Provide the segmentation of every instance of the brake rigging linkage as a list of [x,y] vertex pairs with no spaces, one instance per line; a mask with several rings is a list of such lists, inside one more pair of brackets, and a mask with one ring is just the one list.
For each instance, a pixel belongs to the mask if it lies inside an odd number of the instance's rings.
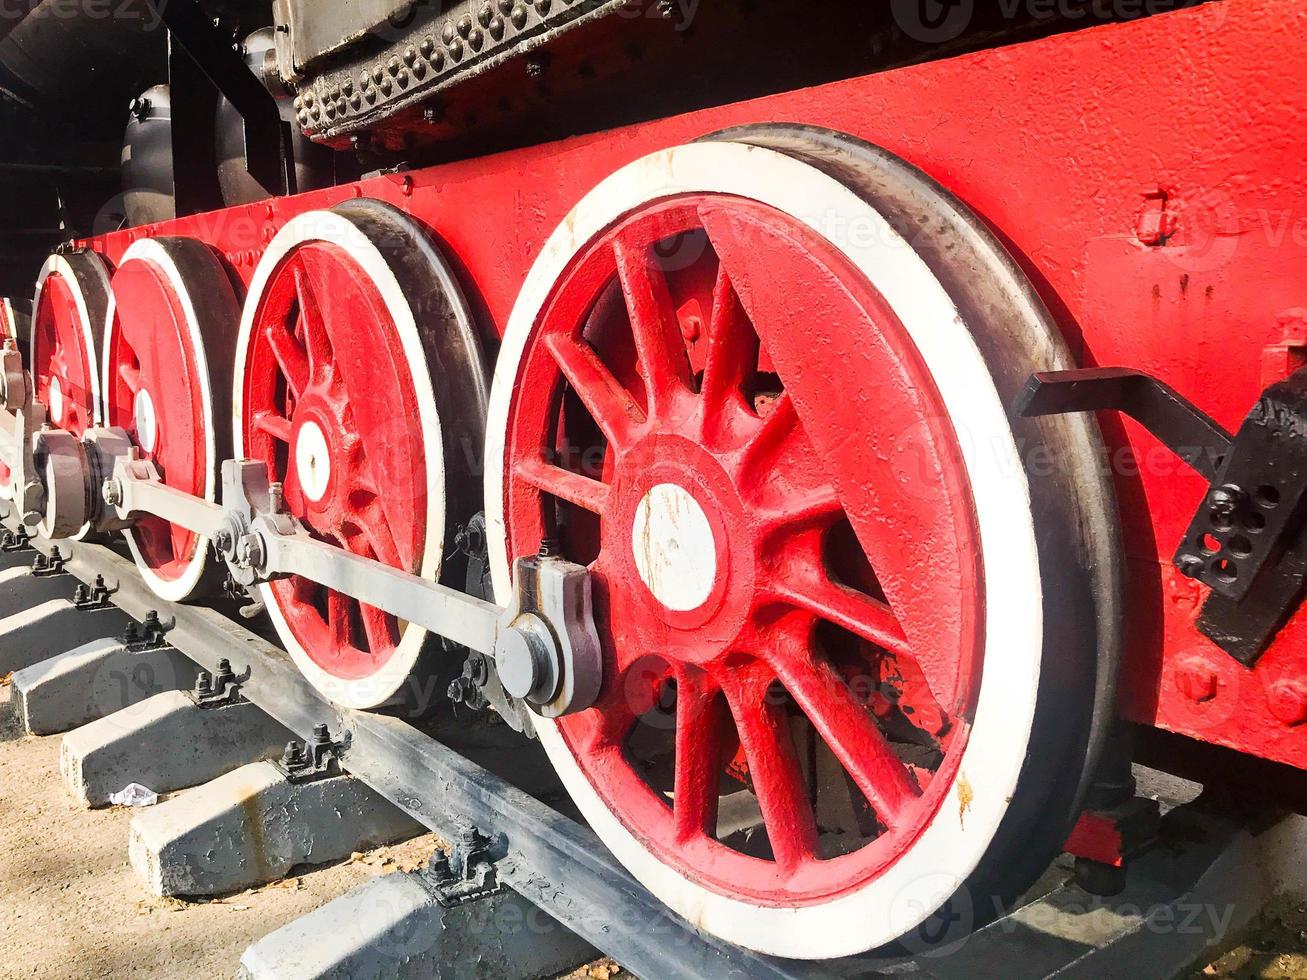
[[294,517],[282,511],[280,485],[270,483],[263,462],[230,459],[222,465],[222,504],[209,502],[164,485],[154,463],[142,458],[125,430],[107,427],[90,428],[82,438],[44,425],[45,407],[34,398],[31,377],[23,370],[18,351],[6,342],[0,391],[0,458],[10,470],[10,482],[23,524],[50,538],[69,537],[88,525],[97,532],[121,530],[143,516],[155,516],[211,541],[236,582],[245,587],[298,575],[491,658],[506,691],[549,719],[582,710],[595,703],[601,682],[601,651],[593,620],[589,570],[548,553],[516,560],[514,600],[506,608],[319,541]]
[[1307,574],[1307,367],[1266,388],[1234,436],[1169,386],[1149,375],[1126,368],[1057,371],[1032,375],[1015,402],[1018,414],[1029,417],[1098,410],[1115,410],[1135,419],[1210,483],[1172,561],[1182,573],[1211,587],[1197,622],[1200,631],[1244,666],[1253,666],[1300,603]]

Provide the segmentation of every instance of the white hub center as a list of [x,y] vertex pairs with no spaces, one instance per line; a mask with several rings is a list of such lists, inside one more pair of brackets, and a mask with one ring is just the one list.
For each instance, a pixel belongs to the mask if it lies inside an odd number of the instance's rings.
[[676,484],[659,484],[649,489],[638,505],[632,530],[632,545],[636,566],[641,579],[657,599],[670,610],[691,611],[703,604],[712,592],[716,577],[716,551],[713,533],[704,510],[689,492]]
[[310,420],[300,426],[295,448],[295,461],[297,474],[302,491],[312,502],[320,501],[326,493],[331,477],[330,455],[326,439],[320,427]]
[[134,402],[133,417],[137,443],[147,454],[153,454],[156,448],[158,440],[158,420],[152,400],[148,392],[143,387],[137,394]]
[[57,377],[53,376],[50,379],[48,396],[50,417],[55,424],[62,425],[64,421],[64,402],[61,385]]

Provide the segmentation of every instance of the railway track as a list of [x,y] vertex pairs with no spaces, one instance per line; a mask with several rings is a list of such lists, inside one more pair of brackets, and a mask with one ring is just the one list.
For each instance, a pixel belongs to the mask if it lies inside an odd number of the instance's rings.
[[[470,906],[510,892],[566,927],[516,949],[499,976],[546,975],[601,951],[641,977],[704,977],[847,978],[926,970],[930,976],[1099,976],[1145,958],[1151,975],[1177,976],[1237,933],[1271,897],[1293,883],[1273,869],[1276,856],[1307,843],[1301,820],[1284,820],[1252,835],[1240,821],[1188,803],[1170,812],[1170,837],[1134,865],[1126,891],[1111,899],[1092,898],[1070,880],[1065,868],[1051,867],[1026,905],[973,935],[963,909],[955,944],[932,937],[930,948],[812,965],[776,960],[728,946],[671,915],[609,856],[588,829],[550,805],[510,781],[528,767],[497,758],[500,775],[473,759],[496,757],[485,745],[453,747],[403,719],[334,707],[315,694],[278,647],[213,607],[162,603],[141,584],[128,559],[102,543],[9,540],[11,550],[3,553],[4,608],[22,607],[3,621],[0,649],[6,655],[34,641],[20,614],[63,602],[62,617],[47,615],[38,656],[54,654],[45,664],[68,658],[62,648],[83,648],[129,622],[142,635],[156,622],[167,628],[163,648],[182,659],[170,671],[155,671],[139,691],[120,690],[125,704],[115,724],[125,730],[146,720],[140,705],[157,686],[185,689],[197,674],[235,673],[247,711],[262,714],[273,733],[259,742],[248,714],[242,718],[243,749],[214,764],[230,774],[260,763],[284,731],[310,746],[328,732],[341,771],[383,799],[359,809],[365,825],[391,840],[426,828],[453,844],[453,867],[444,859],[418,875],[391,875],[252,946],[243,966],[247,976],[299,978],[305,965],[284,960],[309,935],[321,936],[322,958],[358,971],[361,963],[394,965],[418,950],[426,969],[477,948],[504,948],[462,919],[435,926],[425,907]],[[334,949],[329,924],[357,912],[361,902],[390,909],[373,935]],[[209,859],[214,879],[188,879],[190,891],[229,890],[222,862]],[[114,608],[88,614],[71,603],[99,585]],[[23,705],[22,674],[10,682],[10,707],[20,725],[33,723]],[[64,737],[65,779],[78,781],[67,762],[68,746],[98,721],[90,717]],[[220,775],[175,798],[204,800],[225,777]],[[136,760],[123,760],[120,772],[148,771],[147,748],[139,745]],[[261,884],[277,870],[269,865],[246,870],[242,885]],[[268,828],[245,822],[236,832],[266,839]],[[367,829],[337,845],[346,854],[366,840]],[[111,694],[91,714],[117,706]],[[233,831],[207,827],[213,841]],[[1023,951],[1020,969],[1011,960],[1013,946]],[[4,517],[9,534],[18,527],[10,514]],[[150,809],[136,821],[149,825]]]

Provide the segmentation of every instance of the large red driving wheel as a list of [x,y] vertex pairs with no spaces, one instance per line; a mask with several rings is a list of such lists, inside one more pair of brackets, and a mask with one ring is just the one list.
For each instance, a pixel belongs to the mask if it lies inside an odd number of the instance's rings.
[[101,420],[101,402],[99,358],[109,294],[109,275],[104,260],[92,252],[70,252],[49,256],[38,277],[31,316],[28,367],[32,375],[36,397],[46,406],[49,424],[79,436]]
[[[471,517],[469,457],[458,440],[482,437],[487,383],[470,315],[450,271],[420,228],[400,213],[374,202],[358,202],[329,211],[304,214],[287,225],[270,246],[254,278],[242,326],[235,391],[239,451],[267,463],[271,478],[283,483],[285,506],[319,538],[359,555],[433,579],[441,576],[443,548],[456,523]],[[419,667],[427,632],[301,577],[293,577],[261,588],[283,643],[307,678],[327,696],[349,707],[374,708],[403,696],[403,684]],[[433,387],[429,364],[444,369],[439,392]],[[463,428],[446,432],[447,417]]]
[[[1028,482],[982,336],[989,324],[964,321],[963,304],[871,202],[796,156],[734,141],[670,149],[620,171],[582,200],[536,261],[508,327],[491,401],[485,489],[497,593],[507,597],[509,563],[554,537],[564,555],[590,567],[605,658],[603,692],[592,709],[536,727],[573,797],[601,837],[650,889],[691,920],[734,942],[777,955],[817,959],[857,952],[901,937],[951,901],[968,878],[990,896],[1010,897],[1009,867],[982,880],[972,876],[1006,847],[1000,830],[1050,785],[1031,790],[1023,766],[1050,704],[1042,686],[1046,586],[1056,578],[1040,555]],[[1072,771],[1083,760],[1091,695],[1061,720]],[[1076,781],[1062,779],[1049,812],[1026,813],[1024,823],[1067,823]],[[1091,631],[1066,658],[1092,681],[1096,646]],[[1049,367],[1058,352],[1044,338],[1024,359]],[[1063,485],[1046,491],[1074,510],[1075,496]],[[1084,581],[1075,600],[1094,604]]]
[[[142,239],[128,248],[111,281],[112,292],[102,361],[106,424],[127,429],[143,457],[153,460],[165,485],[212,502],[218,500],[221,460],[228,458],[230,441],[229,415],[214,407],[230,388],[230,362],[241,308],[229,277],[213,250],[199,241],[179,238]],[[209,579],[219,571],[210,562],[209,541],[159,518],[146,517],[123,533],[143,578],[157,595],[178,602],[217,584]]]

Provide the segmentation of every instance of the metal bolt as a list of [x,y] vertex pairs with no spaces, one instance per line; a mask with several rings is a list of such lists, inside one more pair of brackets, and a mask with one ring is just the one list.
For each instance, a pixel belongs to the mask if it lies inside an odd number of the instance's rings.
[[439,881],[447,881],[453,877],[453,872],[448,854],[443,850],[438,849],[432,857],[429,866],[431,874]]
[[284,496],[284,486],[282,482],[271,482],[269,486],[270,507],[275,514],[283,509]]
[[288,742],[284,750],[281,760],[282,766],[287,769],[295,769],[303,766],[304,758],[305,746],[297,740],[293,740]]
[[539,557],[551,557],[556,556],[559,552],[559,546],[556,539],[546,537],[541,540],[538,550]]
[[242,537],[237,548],[237,563],[243,567],[254,569],[262,566],[265,555],[261,538],[257,533],[250,533]]
[[123,499],[123,488],[119,480],[111,478],[104,481],[102,488],[102,496],[107,506],[115,508],[121,504]]
[[1214,670],[1201,658],[1188,658],[1178,663],[1175,678],[1175,683],[1182,694],[1191,701],[1201,703],[1209,701],[1216,697],[1218,690],[1218,678]]
[[331,744],[331,738],[328,724],[323,723],[315,725],[313,729],[313,741],[315,745],[327,745]]
[[205,671],[199,671],[197,676],[195,692],[197,696],[206,696],[212,693],[213,689],[213,680],[212,675]]
[[532,78],[539,78],[544,74],[545,68],[544,61],[538,57],[527,57],[525,64],[527,75]]
[[1197,578],[1203,569],[1205,564],[1203,560],[1196,555],[1188,554],[1180,556],[1178,563],[1178,568],[1181,573],[1187,577],[1192,578]]
[[1222,518],[1229,518],[1241,504],[1244,496],[1243,491],[1235,485],[1229,484],[1211,490],[1208,496],[1208,502],[1214,514]]
[[1307,721],[1307,686],[1300,682],[1291,680],[1281,680],[1271,685],[1268,691],[1268,708],[1274,717],[1287,726],[1295,726]]

